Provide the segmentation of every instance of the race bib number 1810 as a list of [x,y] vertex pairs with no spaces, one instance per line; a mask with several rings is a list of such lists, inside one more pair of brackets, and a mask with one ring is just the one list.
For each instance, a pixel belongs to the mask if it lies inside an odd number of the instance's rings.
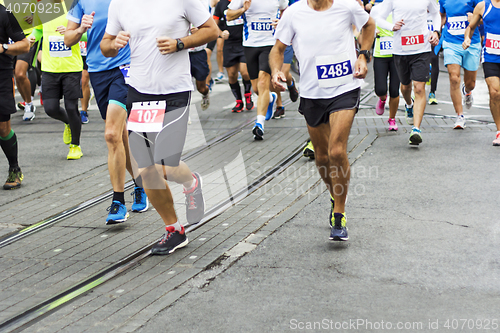
[[342,54],[334,56],[316,56],[316,63],[317,75],[319,83],[319,87],[323,88],[327,88],[336,87],[345,84],[353,82],[353,72],[351,62],[347,54]]
[[128,131],[143,132],[159,132],[163,129],[163,124],[164,116],[166,108],[166,101],[152,101],[150,102],[139,102],[133,103],[131,112],[128,118],[127,127]]

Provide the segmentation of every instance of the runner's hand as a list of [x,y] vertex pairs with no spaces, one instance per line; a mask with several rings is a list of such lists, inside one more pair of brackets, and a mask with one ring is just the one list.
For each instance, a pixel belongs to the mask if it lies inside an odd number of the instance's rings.
[[169,37],[163,36],[164,37],[159,37],[155,40],[157,40],[157,46],[161,54],[164,55],[174,53],[177,51],[177,41],[174,39]]
[[399,31],[405,24],[403,19],[402,19],[398,21],[394,24],[393,31]]
[[243,4],[243,7],[245,12],[249,9],[251,4],[251,0],[245,0]]
[[355,63],[354,69],[354,71],[355,69],[354,78],[363,79],[366,77],[368,71],[367,64],[365,57],[365,56],[360,55]]
[[279,19],[273,19],[271,24],[274,29],[276,29],[277,26],[279,22]]
[[66,31],[66,27],[64,26],[58,26],[56,29],[56,31],[60,33],[62,35],[64,35]]
[[30,47],[36,42],[36,38],[35,37],[30,35],[30,36],[27,37],[27,38],[30,43]]
[[432,32],[430,37],[429,38],[429,42],[430,42],[432,46],[437,46],[439,43],[439,36],[437,32],[435,31],[433,32]]
[[24,21],[27,23],[31,25],[33,21],[33,16],[26,16],[25,18],[24,16]]
[[114,48],[117,50],[124,48],[128,43],[130,39],[130,32],[122,31],[120,31],[114,40]]
[[223,32],[222,30],[221,37],[225,40],[227,40],[229,38],[230,34],[228,30],[224,30]]
[[272,83],[275,89],[276,89],[280,92],[281,92],[286,90],[286,86],[282,83],[286,83],[286,78],[285,74],[281,71],[279,71],[275,73],[272,78]]
[[93,12],[89,15],[84,15],[82,18],[80,25],[80,33],[84,33],[88,31],[87,30],[91,28],[93,24],[95,12]]
[[464,36],[464,41],[462,45],[463,49],[465,50],[469,48],[471,44],[471,40],[469,36],[465,35],[467,36]]

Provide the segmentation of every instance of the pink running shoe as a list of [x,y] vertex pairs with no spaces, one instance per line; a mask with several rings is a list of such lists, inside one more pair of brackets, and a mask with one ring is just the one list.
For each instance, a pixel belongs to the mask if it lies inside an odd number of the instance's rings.
[[496,138],[493,142],[493,146],[500,146],[500,132],[497,132],[496,137]]
[[376,111],[377,115],[383,115],[384,111],[385,104],[386,102],[381,100],[380,98],[376,105]]
[[393,117],[391,120],[391,117],[388,121],[389,125],[389,131],[397,131],[398,129],[398,127],[396,123],[396,121]]

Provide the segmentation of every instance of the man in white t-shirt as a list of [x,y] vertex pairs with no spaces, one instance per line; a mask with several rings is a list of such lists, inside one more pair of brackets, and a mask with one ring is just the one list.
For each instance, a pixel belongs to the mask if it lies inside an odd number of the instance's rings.
[[275,41],[274,36],[275,29],[274,26],[281,13],[288,5],[288,0],[232,0],[226,14],[227,22],[243,16],[244,20],[243,37],[243,45],[245,49],[245,55],[247,62],[247,67],[254,91],[258,94],[256,123],[252,131],[255,140],[263,140],[264,134],[264,121],[270,119],[273,115],[276,104],[277,94],[274,92],[270,92],[270,85],[271,71],[269,65],[269,53]]
[[[326,184],[331,196],[331,210],[329,223],[331,227],[330,239],[336,241],[348,241],[345,212],[345,204],[350,176],[350,166],[347,154],[347,144],[350,130],[359,105],[361,81],[367,75],[367,63],[370,59],[370,49],[374,39],[375,23],[358,3],[352,0],[309,0],[295,3],[286,10],[277,27],[275,45],[270,54],[270,64],[272,71],[272,82],[276,89],[284,91],[286,78],[281,70],[286,47],[292,44],[301,70],[301,83],[299,112],[303,114],[306,120],[310,137],[314,147],[316,164],[321,177]],[[352,25],[363,32],[361,50],[357,57]]]
[[[406,102],[406,119],[409,125],[413,125],[409,141],[409,145],[418,146],[422,141],[420,126],[426,106],[425,84],[428,80],[431,49],[431,45],[435,46],[439,43],[441,20],[439,6],[435,0],[385,0],[379,5],[379,10],[375,12],[373,16],[378,26],[384,29],[394,31],[393,54],[399,78],[401,82],[401,91]],[[427,18],[429,14],[432,18],[433,31],[428,30]],[[385,20],[392,12],[393,24]],[[412,82],[414,87],[415,100],[412,99]]]
[[[132,156],[137,161],[141,178],[148,198],[163,220],[166,226],[166,233],[152,249],[152,254],[169,254],[182,247],[186,246],[188,242],[183,226],[178,222],[174,208],[172,195],[163,175],[168,175],[169,179],[184,184],[188,208],[204,207],[200,175],[196,173],[192,174],[188,167],[180,159],[186,137],[190,97],[193,90],[188,52],[189,48],[199,46],[217,38],[219,30],[207,10],[199,0],[179,0],[174,3],[160,0],[154,0],[146,5],[138,6],[136,0],[112,0],[110,4],[106,32],[101,43],[102,54],[110,58],[116,56],[119,50],[130,44],[131,56],[129,90],[127,99],[129,142]],[[191,23],[199,29],[196,33],[189,35]],[[197,223],[203,216],[203,209],[197,209],[202,215],[195,219]],[[176,169],[173,173],[169,173],[172,167]]]

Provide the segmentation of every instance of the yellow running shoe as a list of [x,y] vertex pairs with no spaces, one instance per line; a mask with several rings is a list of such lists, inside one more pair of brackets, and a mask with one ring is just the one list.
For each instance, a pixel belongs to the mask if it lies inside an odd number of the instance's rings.
[[314,159],[315,159],[314,150],[314,148],[312,143],[309,139],[308,142],[306,146],[303,151],[303,156],[307,158]]
[[68,160],[75,160],[80,159],[83,155],[80,146],[71,144],[70,147],[67,157]]
[[63,134],[63,142],[67,145],[69,145],[70,144],[72,139],[71,134],[71,130],[69,124],[65,124],[65,128]]

